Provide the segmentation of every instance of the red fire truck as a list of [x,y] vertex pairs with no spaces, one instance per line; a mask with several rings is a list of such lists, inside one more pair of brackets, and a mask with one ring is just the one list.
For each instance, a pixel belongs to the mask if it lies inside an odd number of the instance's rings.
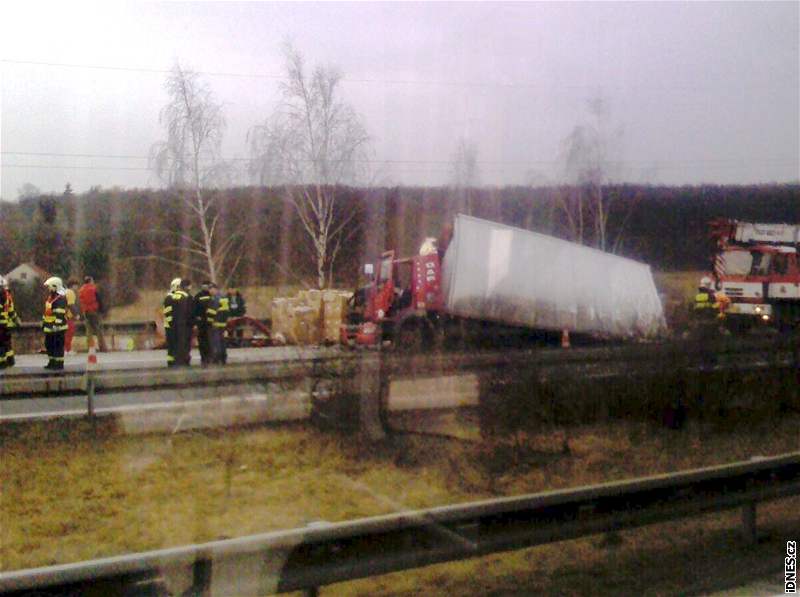
[[759,322],[782,328],[794,326],[800,322],[800,262],[797,257],[800,246],[800,225],[751,223],[725,219],[711,222],[711,233],[717,244],[713,266],[716,288],[727,296],[730,302],[725,312],[727,318],[737,325],[748,327]]

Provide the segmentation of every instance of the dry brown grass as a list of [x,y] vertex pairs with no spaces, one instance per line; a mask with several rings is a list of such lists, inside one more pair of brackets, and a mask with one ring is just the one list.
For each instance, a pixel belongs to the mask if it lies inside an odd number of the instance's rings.
[[[511,467],[500,451],[481,443],[422,436],[399,436],[390,444],[376,450],[347,437],[321,433],[305,425],[187,433],[170,436],[122,437],[105,428],[94,437],[85,423],[41,423],[0,428],[3,454],[0,476],[4,496],[0,505],[0,569],[6,570],[68,562],[300,526],[316,520],[338,521],[410,508],[422,508],[489,497],[575,486],[749,458],[755,454],[774,454],[797,448],[797,417],[770,427],[709,436],[697,426],[677,433],[633,423],[588,426],[570,431],[571,455],[561,454],[562,432],[547,432],[532,436],[526,457]],[[490,592],[492,582],[508,587],[507,575],[520,576],[519,582],[531,582],[530,562],[558,571],[578,557],[599,558],[593,539],[484,559],[492,564],[492,574],[481,574],[481,586]],[[451,585],[456,594],[463,594],[484,565],[480,559],[401,575],[400,581],[381,578],[338,587],[357,594],[432,591]],[[634,559],[639,540],[635,538],[626,553]],[[660,536],[656,529],[642,537]],[[533,583],[549,582],[547,574]],[[718,527],[728,529],[727,518]]]

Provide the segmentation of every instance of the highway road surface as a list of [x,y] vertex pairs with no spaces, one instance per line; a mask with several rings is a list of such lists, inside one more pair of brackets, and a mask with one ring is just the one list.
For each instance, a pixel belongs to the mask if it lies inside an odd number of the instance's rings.
[[[306,419],[309,415],[311,407],[309,379],[289,385],[259,381],[206,387],[170,388],[99,393],[94,398],[94,410],[97,415],[115,415],[126,432],[176,431],[181,429],[225,426],[233,424]],[[392,411],[452,408],[477,404],[478,390],[477,378],[470,374],[393,381],[390,385],[388,407]],[[87,397],[80,396],[30,397],[0,401],[0,423],[60,417],[81,417],[87,414]],[[340,350],[335,348],[272,347],[229,350],[229,363],[235,364],[277,361],[319,356]],[[166,368],[166,351],[105,352],[98,355],[98,369],[105,371],[141,369],[144,376],[154,368]],[[46,355],[23,355],[18,358],[18,365],[3,372],[1,376],[60,375],[43,369]],[[82,373],[86,367],[86,354],[66,357],[65,368],[67,372]],[[193,360],[199,370],[199,356],[194,350]]]
[[[329,354],[339,348],[327,348],[287,346],[283,347],[251,348],[228,349],[228,363],[246,363],[311,357],[322,354]],[[144,369],[166,367],[166,350],[145,350],[143,351],[126,351],[97,353],[98,369],[102,370],[125,369]],[[0,371],[0,376],[49,373],[44,367],[47,363],[47,356],[43,354],[35,355],[18,355],[16,359],[17,363],[14,367]],[[87,365],[87,353],[65,356],[65,370],[81,372],[85,370]],[[193,366],[200,367],[200,357],[197,349],[191,352]],[[50,373],[57,376],[57,371]]]

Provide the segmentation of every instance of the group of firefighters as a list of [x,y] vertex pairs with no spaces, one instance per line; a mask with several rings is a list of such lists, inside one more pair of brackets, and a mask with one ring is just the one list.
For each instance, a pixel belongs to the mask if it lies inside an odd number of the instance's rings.
[[[238,291],[231,289],[225,294],[221,294],[217,285],[209,281],[203,283],[199,292],[194,297],[189,293],[191,285],[189,280],[176,278],[172,282],[163,304],[163,311],[167,345],[167,366],[172,367],[189,366],[192,332],[196,325],[201,365],[226,364],[227,354],[224,335],[229,317],[240,317],[246,313],[245,300]],[[91,277],[86,275],[83,285],[77,290],[77,282],[70,282],[66,288],[60,277],[50,277],[44,282],[47,292],[41,324],[48,361],[46,369],[63,370],[65,352],[69,353],[76,320],[82,316],[84,320],[89,344],[97,337],[101,352],[106,350],[100,319],[102,308],[101,296]],[[15,366],[15,355],[11,340],[11,332],[21,324],[7,280],[0,275],[0,369]]]
[[[49,357],[45,369],[63,370],[65,352],[71,352],[71,344],[75,331],[75,321],[82,315],[86,325],[88,337],[97,336],[101,351],[106,350],[100,320],[102,308],[100,295],[91,276],[86,276],[83,285],[77,290],[77,282],[71,281],[67,288],[60,277],[49,277],[44,284],[47,290],[41,325],[44,336],[45,351]],[[20,319],[15,308],[14,301],[5,278],[0,275],[0,369],[11,367],[15,365],[15,354],[11,341],[11,331],[20,326]]]
[[167,367],[174,367],[190,366],[190,351],[193,327],[197,328],[198,347],[203,368],[212,364],[224,365],[227,361],[225,331],[229,317],[242,317],[246,312],[245,301],[239,292],[230,289],[223,295],[215,283],[208,281],[202,282],[200,291],[194,297],[190,294],[191,283],[188,279],[174,278],[170,285],[170,290],[164,298],[163,307],[164,324],[167,346]]

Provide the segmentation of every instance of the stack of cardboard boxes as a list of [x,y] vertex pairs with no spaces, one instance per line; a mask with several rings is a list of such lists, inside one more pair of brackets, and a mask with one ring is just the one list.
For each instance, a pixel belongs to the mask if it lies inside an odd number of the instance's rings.
[[347,302],[352,293],[347,291],[331,290],[322,291],[313,289],[300,291],[296,297],[288,298],[277,298],[273,300],[271,313],[272,319],[272,336],[274,342],[301,345],[314,345],[324,343],[338,343],[340,338],[340,325],[345,319]]

